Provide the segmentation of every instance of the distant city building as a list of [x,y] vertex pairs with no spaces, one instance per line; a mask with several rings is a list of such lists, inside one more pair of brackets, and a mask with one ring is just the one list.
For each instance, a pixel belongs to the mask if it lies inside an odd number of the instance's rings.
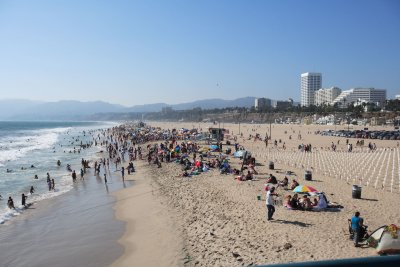
[[311,105],[314,105],[314,99],[315,91],[319,90],[322,86],[322,77],[321,73],[312,73],[309,72],[301,74],[301,106],[305,106],[307,107]]
[[293,106],[293,101],[294,100],[290,99],[286,101],[279,101],[281,100],[276,101],[276,105],[274,107],[279,109],[283,109],[288,108]]
[[329,88],[325,88],[327,89],[322,88],[316,91],[315,92],[314,100],[314,104],[319,106],[322,105],[333,105],[333,101],[340,95],[341,91],[341,89],[337,87],[333,87]]
[[344,91],[333,101],[333,105],[337,103],[340,107],[346,107],[353,103],[356,104],[360,102],[373,103],[380,107],[384,107],[386,100],[386,89],[364,88],[354,88],[349,90]]
[[395,95],[395,99],[398,100],[400,100],[400,95]]
[[255,101],[255,109],[257,110],[261,110],[267,108],[271,108],[271,99],[265,98],[256,98]]

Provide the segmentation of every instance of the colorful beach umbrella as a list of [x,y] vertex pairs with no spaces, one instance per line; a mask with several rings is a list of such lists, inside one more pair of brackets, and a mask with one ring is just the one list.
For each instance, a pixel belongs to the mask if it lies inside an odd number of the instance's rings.
[[209,148],[213,150],[218,150],[219,148],[219,146],[215,145],[210,145]]
[[317,192],[317,190],[312,187],[304,185],[300,185],[295,188],[294,188],[293,192],[298,193],[310,193]]

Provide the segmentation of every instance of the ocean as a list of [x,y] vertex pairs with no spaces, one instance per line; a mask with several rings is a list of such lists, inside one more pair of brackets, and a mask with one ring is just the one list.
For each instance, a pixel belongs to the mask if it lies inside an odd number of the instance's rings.
[[[0,122],[0,193],[3,198],[0,202],[0,266],[58,266],[62,267],[81,266],[91,267],[108,266],[123,254],[123,248],[117,241],[122,235],[125,229],[125,223],[116,220],[113,208],[116,200],[110,193],[132,185],[131,181],[122,181],[118,171],[111,167],[107,170],[101,169],[101,175],[96,175],[92,168],[88,169],[84,180],[80,180],[81,158],[96,160],[106,157],[100,145],[94,145],[89,148],[78,151],[81,143],[85,144],[93,141],[93,137],[99,134],[99,130],[113,127],[117,123],[89,122]],[[47,172],[55,179],[55,190],[48,191]],[[77,182],[73,183],[70,172],[66,168],[67,163],[77,172]],[[26,208],[21,205],[21,193],[28,196],[27,203],[34,203]],[[13,199],[16,209],[11,211],[7,206],[7,200],[10,195]],[[108,183],[104,183],[103,175],[106,171]],[[32,185],[36,191],[32,194],[28,194]],[[59,159],[62,166],[56,165]],[[34,179],[36,174],[39,179]]]
[[[86,158],[100,150],[100,146],[93,146],[88,149],[79,149],[81,142],[85,144],[89,142],[93,142],[93,137],[89,132],[104,128],[109,128],[114,124],[94,122],[22,122],[4,121],[0,123],[0,194],[3,198],[0,201],[0,225],[23,213],[25,209],[21,204],[21,194],[23,193],[28,196],[27,203],[37,203],[42,200],[52,198],[65,193],[72,189],[72,183],[71,174],[66,168],[66,164],[68,163],[75,168],[79,176],[81,158]],[[47,173],[49,173],[51,178],[55,180],[55,190],[49,191],[47,183]],[[16,209],[11,211],[7,206],[7,202],[9,195],[13,199]],[[32,185],[35,190],[33,194],[29,193]],[[61,163],[61,167],[56,164],[59,159]],[[39,179],[34,179],[36,174]]]

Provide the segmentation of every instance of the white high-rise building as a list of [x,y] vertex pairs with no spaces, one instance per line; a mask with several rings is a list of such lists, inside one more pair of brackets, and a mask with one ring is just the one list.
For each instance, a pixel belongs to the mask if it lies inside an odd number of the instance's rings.
[[309,73],[305,73],[301,74],[301,106],[307,106],[314,105],[314,97],[315,91],[319,90],[322,86],[322,77],[321,73],[313,73],[307,72]]
[[314,100],[314,104],[319,106],[322,105],[333,105],[333,101],[340,95],[341,91],[341,89],[337,87],[333,87],[329,88],[325,88],[327,89],[322,88],[316,91],[315,92]]
[[333,102],[333,104],[337,104],[341,107],[346,107],[353,103],[353,104],[357,104],[359,102],[373,103],[380,107],[384,107],[386,100],[386,89],[364,88],[353,88],[342,92]]

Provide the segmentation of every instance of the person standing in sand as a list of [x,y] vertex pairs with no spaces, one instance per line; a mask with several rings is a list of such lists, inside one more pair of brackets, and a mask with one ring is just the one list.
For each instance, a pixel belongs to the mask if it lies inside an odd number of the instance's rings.
[[357,211],[351,220],[351,227],[354,233],[354,246],[357,247],[359,246],[360,236],[361,228],[363,225],[363,218],[360,217],[360,212]]
[[267,219],[268,221],[273,220],[273,215],[275,211],[273,196],[278,196],[278,194],[274,193],[275,191],[275,187],[271,187],[269,191],[267,192],[266,197],[267,215]]

